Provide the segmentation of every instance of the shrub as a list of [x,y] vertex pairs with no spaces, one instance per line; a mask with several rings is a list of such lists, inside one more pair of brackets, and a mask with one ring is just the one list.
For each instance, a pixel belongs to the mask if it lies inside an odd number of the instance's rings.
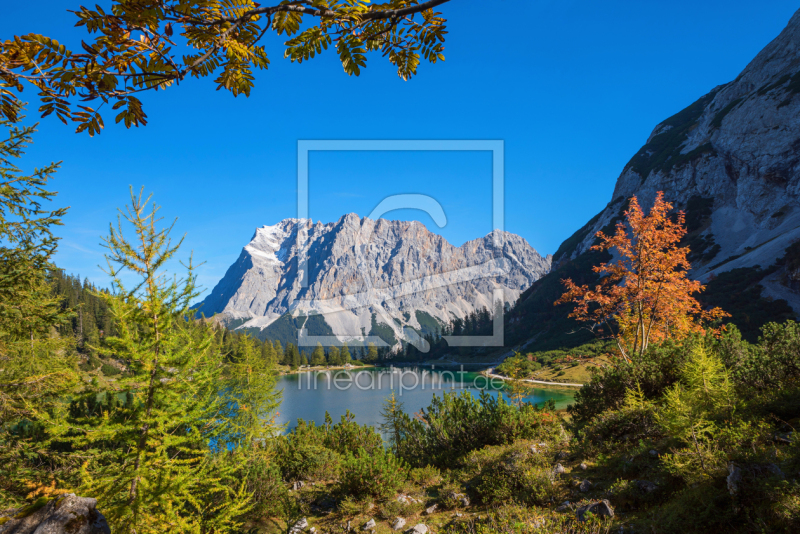
[[700,337],[693,337],[679,343],[670,341],[656,347],[652,347],[641,357],[630,363],[619,361],[614,365],[600,369],[591,369],[592,379],[577,392],[574,404],[568,408],[574,427],[580,428],[604,412],[620,408],[623,404],[628,390],[640,388],[647,399],[656,399],[661,397],[667,389],[676,383],[693,347],[707,340]]
[[430,408],[421,411],[421,418],[412,419],[405,413],[399,422],[399,441],[397,445],[398,455],[414,466],[433,465],[439,467],[450,467],[467,453],[487,445],[498,445],[511,443],[519,439],[551,439],[562,431],[558,420],[549,410],[552,406],[543,409],[527,404],[517,406],[507,403],[500,394],[496,399],[483,390],[477,400],[468,392],[456,393],[445,393],[442,397],[434,396]]
[[251,514],[257,517],[272,517],[280,514],[282,510],[281,503],[286,499],[287,491],[281,479],[281,472],[277,464],[271,462],[263,454],[257,454],[252,456],[245,466],[242,475],[246,483],[247,494],[251,496],[253,507]]
[[94,371],[99,367],[103,366],[103,362],[93,353],[88,356],[87,360],[79,365],[80,369],[85,372],[90,372]]
[[460,521],[447,524],[439,532],[446,534],[450,533],[457,534],[606,534],[610,532],[611,522],[606,519],[593,517],[584,522],[578,522],[573,516],[553,515],[543,515],[541,511],[529,507],[511,504],[499,507],[480,515],[473,515]]
[[302,420],[298,420],[298,424],[289,435],[276,438],[274,445],[277,464],[281,470],[283,479],[288,481],[305,480],[317,480],[334,478],[340,462],[340,455],[324,446],[322,438],[323,427],[317,427],[313,422],[309,424]]
[[339,491],[343,494],[359,497],[372,496],[379,500],[383,500],[393,496],[406,480],[408,468],[403,461],[390,452],[382,448],[374,451],[370,456],[364,448],[359,448],[355,454],[349,453],[342,463],[341,474],[339,482]]
[[409,479],[411,482],[424,488],[438,484],[441,480],[441,472],[435,466],[427,466],[419,468],[414,468],[409,471]]
[[117,368],[117,367],[107,363],[103,363],[100,369],[103,375],[108,376],[115,376],[121,374],[121,370]]
[[550,499],[558,494],[551,466],[544,455],[532,452],[530,443],[522,441],[510,446],[488,447],[470,454],[468,464],[471,476],[470,482],[474,495],[486,505],[495,505],[513,501],[520,504],[545,506],[550,503]]
[[581,455],[585,457],[601,454],[619,453],[638,446],[643,442],[647,443],[656,441],[664,437],[656,420],[656,410],[653,405],[641,407],[624,407],[615,411],[610,411],[597,416],[581,430],[577,447]]
[[340,422],[334,425],[328,413],[326,412],[323,440],[325,447],[343,455],[349,452],[354,451],[361,447],[365,449],[367,453],[371,454],[378,449],[383,449],[383,441],[381,435],[371,425],[360,425],[355,422],[353,414],[347,409],[346,414],[342,416]]
[[379,505],[378,512],[378,516],[384,520],[391,521],[400,516],[406,516],[413,515],[416,511],[414,505],[407,504],[390,498]]

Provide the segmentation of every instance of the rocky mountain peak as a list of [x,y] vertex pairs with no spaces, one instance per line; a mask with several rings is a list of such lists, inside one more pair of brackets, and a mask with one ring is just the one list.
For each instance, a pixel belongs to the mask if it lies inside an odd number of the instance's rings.
[[491,309],[494,289],[502,289],[505,303],[513,303],[522,291],[549,271],[551,257],[542,258],[521,236],[498,230],[456,247],[418,221],[373,220],[350,212],[331,223],[314,222],[307,219],[286,219],[274,225],[258,228],[235,262],[197,309],[207,316],[222,314],[226,323],[260,331],[268,330],[283,317],[321,314],[324,318],[323,330],[344,340],[378,329],[393,333],[395,342],[403,337],[404,328],[430,329],[432,324],[444,324],[484,308]]

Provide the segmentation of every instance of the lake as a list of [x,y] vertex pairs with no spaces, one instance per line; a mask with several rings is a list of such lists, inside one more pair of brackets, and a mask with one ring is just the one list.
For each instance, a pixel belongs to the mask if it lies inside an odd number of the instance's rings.
[[[411,414],[429,406],[434,394],[441,396],[444,392],[468,390],[477,397],[482,389],[496,397],[503,388],[502,380],[490,380],[476,372],[444,368],[436,369],[417,367],[393,367],[330,371],[326,372],[310,372],[286,375],[278,377],[277,388],[283,390],[283,399],[277,419],[278,424],[287,424],[287,429],[293,428],[298,418],[322,424],[326,409],[336,423],[348,408],[355,416],[358,423],[376,426],[382,422],[380,413],[385,399],[394,391],[398,400],[404,404],[404,411]],[[572,403],[576,389],[558,388],[532,388],[526,400],[530,403],[541,403],[551,399],[555,401],[557,409],[562,409]]]

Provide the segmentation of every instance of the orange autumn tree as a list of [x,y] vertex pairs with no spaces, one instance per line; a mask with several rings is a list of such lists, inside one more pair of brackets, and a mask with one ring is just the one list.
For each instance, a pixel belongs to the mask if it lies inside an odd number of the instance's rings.
[[594,266],[593,271],[603,276],[593,290],[587,285],[578,286],[570,279],[562,280],[567,290],[555,304],[576,303],[575,310],[568,316],[591,324],[590,329],[602,333],[607,329],[626,361],[645,352],[650,344],[668,339],[681,339],[693,333],[704,333],[707,323],[729,315],[720,309],[705,310],[693,295],[706,289],[699,281],[689,279],[690,262],[686,259],[690,248],[678,246],[685,233],[684,213],[680,210],[674,218],[669,217],[674,206],[663,199],[663,192],[658,192],[653,209],[645,215],[635,196],[630,199],[629,209],[625,212],[626,222],[618,223],[613,237],[598,231],[599,242],[591,250],[616,250],[618,260]]

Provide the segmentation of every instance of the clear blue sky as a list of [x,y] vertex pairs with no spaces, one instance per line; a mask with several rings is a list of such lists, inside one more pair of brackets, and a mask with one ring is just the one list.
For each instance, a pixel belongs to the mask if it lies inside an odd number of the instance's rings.
[[[450,21],[445,63],[421,65],[418,77],[405,83],[379,55],[372,56],[359,78],[346,76],[331,52],[299,66],[284,59],[274,36],[269,71],[257,74],[257,85],[249,99],[215,91],[212,79],[190,80],[179,87],[144,97],[149,126],[128,130],[110,124],[101,136],[76,135],[51,116],[44,120],[27,161],[28,167],[54,160],[64,160],[55,183],[59,204],[72,206],[62,229],[58,266],[104,285],[108,283],[96,266],[103,260],[99,243],[118,207],[126,202],[128,185],[147,186],[168,218],[179,217],[176,232],[187,234],[186,247],[207,263],[200,270],[200,282],[209,289],[217,282],[258,227],[296,215],[296,148],[298,139],[501,139],[505,141],[506,230],[522,235],[542,254],[553,253],[560,243],[609,202],[616,177],[656,124],[694,101],[717,85],[731,81],[760,50],[782,30],[799,5],[790,0],[675,0],[670,2],[570,0],[455,0],[441,7]],[[490,232],[490,156],[485,153],[355,153],[341,154],[317,153],[310,160],[310,202],[312,219],[330,222],[351,211],[366,216],[386,194],[426,192],[442,203],[450,223],[440,231],[425,215],[401,211],[391,218],[418,219],[457,245]],[[0,39],[27,32],[44,33],[74,46],[83,35],[66,9],[77,9],[73,0],[6,3],[0,25]]]

